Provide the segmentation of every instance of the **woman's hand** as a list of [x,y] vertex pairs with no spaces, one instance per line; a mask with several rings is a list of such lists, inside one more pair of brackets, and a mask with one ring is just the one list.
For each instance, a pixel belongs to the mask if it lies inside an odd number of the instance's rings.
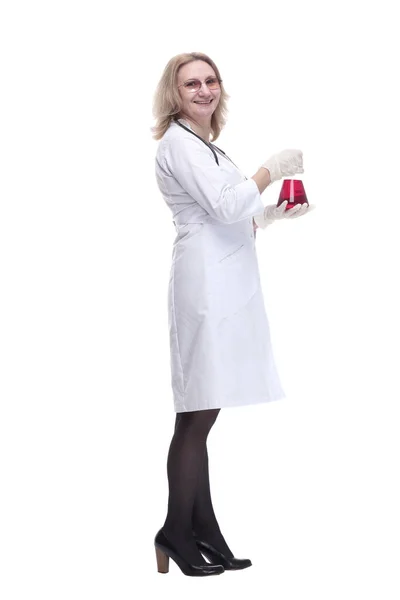
[[266,162],[261,165],[261,167],[267,169],[270,174],[271,183],[280,179],[285,176],[291,176],[302,173],[304,172],[303,165],[303,154],[301,150],[293,149],[288,149],[276,154],[272,155]]
[[288,201],[284,201],[279,207],[276,205],[267,205],[264,210],[264,213],[260,215],[256,215],[253,219],[257,226],[263,229],[272,223],[276,220],[291,218],[296,218],[306,214],[316,207],[313,205],[308,205],[307,203],[297,204],[287,211],[286,208]]

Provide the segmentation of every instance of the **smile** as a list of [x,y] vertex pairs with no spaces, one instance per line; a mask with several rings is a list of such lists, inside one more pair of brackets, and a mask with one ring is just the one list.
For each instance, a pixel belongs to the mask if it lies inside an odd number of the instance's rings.
[[214,100],[212,99],[208,101],[194,101],[194,103],[201,104],[209,104]]

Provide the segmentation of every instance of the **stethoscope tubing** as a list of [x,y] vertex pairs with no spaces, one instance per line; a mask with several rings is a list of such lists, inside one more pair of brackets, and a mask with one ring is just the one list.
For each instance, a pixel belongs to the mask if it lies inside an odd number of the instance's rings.
[[219,167],[219,163],[217,154],[215,150],[215,149],[222,153],[236,168],[238,168],[232,160],[227,156],[225,152],[215,145],[213,145],[205,140],[190,129],[175,119],[174,122],[187,131],[202,141],[212,152],[214,156],[216,162]]

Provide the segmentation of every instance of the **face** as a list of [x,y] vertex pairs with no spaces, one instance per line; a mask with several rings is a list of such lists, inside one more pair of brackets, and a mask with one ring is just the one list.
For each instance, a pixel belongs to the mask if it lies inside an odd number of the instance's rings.
[[[200,124],[209,124],[213,113],[217,107],[220,99],[221,91],[219,87],[216,89],[209,89],[205,83],[208,78],[214,78],[218,76],[210,65],[203,61],[193,61],[181,67],[178,73],[178,81],[179,91],[182,102],[182,108],[180,114],[182,118],[186,117],[190,120]],[[181,85],[195,78],[203,83],[201,87],[198,91],[191,91],[190,87],[185,87]]]

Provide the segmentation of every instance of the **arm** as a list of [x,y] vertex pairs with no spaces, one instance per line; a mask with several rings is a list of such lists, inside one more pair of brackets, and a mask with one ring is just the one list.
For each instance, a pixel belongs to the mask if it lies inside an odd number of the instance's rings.
[[178,182],[184,190],[214,218],[226,223],[233,223],[263,212],[264,206],[260,198],[260,192],[257,182],[252,178],[235,185],[227,183],[224,173],[216,163],[211,153],[203,143],[192,136],[180,136],[166,140],[163,152],[163,161],[166,169]]
[[252,177],[252,178],[256,183],[259,190],[260,194],[265,191],[265,190],[271,182],[271,179],[269,170],[263,167],[261,167]]

